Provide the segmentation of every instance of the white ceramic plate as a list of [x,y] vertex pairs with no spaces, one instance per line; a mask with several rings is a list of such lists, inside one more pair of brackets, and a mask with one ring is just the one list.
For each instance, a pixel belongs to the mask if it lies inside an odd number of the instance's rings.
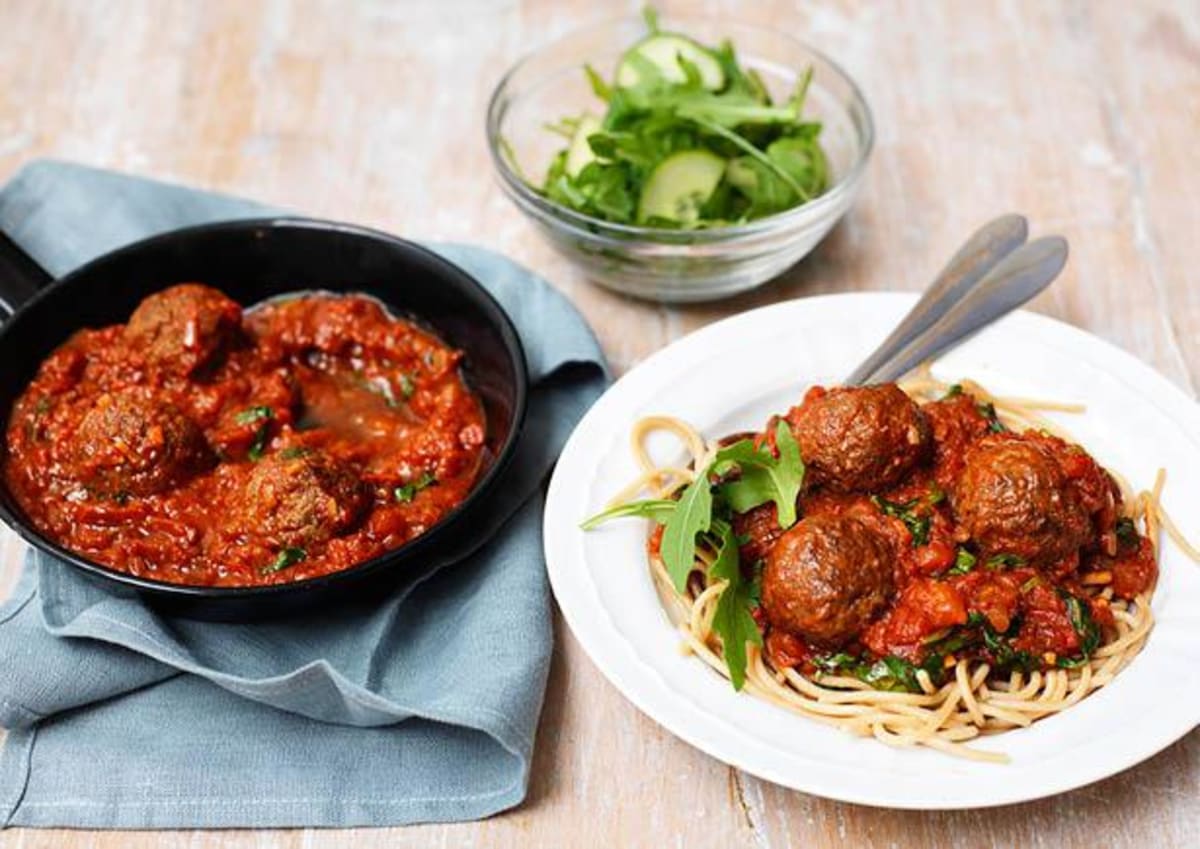
[[[679,653],[680,640],[661,605],[646,563],[647,521],[623,519],[586,534],[577,526],[637,474],[629,449],[628,431],[638,417],[658,413],[682,417],[710,436],[761,427],[770,413],[786,410],[814,383],[836,383],[871,350],[914,302],[907,294],[849,294],[792,301],[736,316],[694,333],[649,358],[615,384],[584,417],[563,451],[551,483],[544,519],[544,540],[552,589],[574,634],[607,678],[641,710],[682,739],[726,763],[783,786],[850,802],[903,808],[944,809],[999,805],[1042,797],[1102,779],[1153,755],[1200,724],[1200,568],[1167,541],[1153,607],[1158,623],[1142,653],[1109,685],[1060,715],[976,743],[976,747],[1001,749],[1013,759],[1007,764],[969,762],[927,749],[892,749],[872,739],[857,738],[739,693],[696,658]],[[1135,488],[1149,487],[1159,466],[1169,469],[1163,503],[1191,538],[1196,538],[1195,505],[1200,504],[1200,408],[1172,384],[1130,355],[1075,328],[1035,314],[1018,312],[939,360],[934,372],[944,378],[970,377],[997,393],[1085,402],[1087,413],[1057,417],[1100,462],[1125,474]],[[663,459],[682,456],[666,436]]]

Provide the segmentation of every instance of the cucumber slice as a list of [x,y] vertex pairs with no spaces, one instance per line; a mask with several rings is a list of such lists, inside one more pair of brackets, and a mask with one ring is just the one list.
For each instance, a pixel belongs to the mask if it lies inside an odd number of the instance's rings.
[[573,178],[577,176],[583,168],[597,158],[588,141],[588,137],[601,129],[601,120],[590,113],[585,113],[580,119],[569,144],[565,165],[566,174]]
[[681,35],[660,33],[649,36],[636,44],[624,55],[617,68],[616,85],[626,88],[636,86],[641,80],[642,74],[638,66],[639,62],[631,57],[636,56],[654,65],[665,79],[672,83],[683,83],[687,78],[678,60],[679,55],[695,65],[700,74],[702,85],[710,91],[717,91],[725,85],[725,77],[722,67],[712,53],[691,39]]
[[685,224],[695,222],[699,217],[699,210],[717,188],[726,170],[726,160],[706,150],[688,150],[671,155],[660,163],[650,174],[641,193],[638,210],[638,221],[644,222],[652,218],[661,218]]

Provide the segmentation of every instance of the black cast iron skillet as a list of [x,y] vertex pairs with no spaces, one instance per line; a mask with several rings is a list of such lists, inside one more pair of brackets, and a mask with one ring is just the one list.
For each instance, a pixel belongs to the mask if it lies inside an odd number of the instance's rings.
[[77,329],[123,323],[144,296],[176,283],[195,280],[217,287],[246,307],[275,296],[312,290],[366,293],[398,315],[415,318],[465,353],[464,375],[486,409],[488,461],[475,488],[459,507],[428,532],[400,548],[342,572],[279,586],[237,588],[184,586],[135,577],[87,560],[44,537],[32,526],[0,480],[0,517],[28,542],[49,553],[113,593],[136,593],[164,611],[195,618],[230,621],[250,621],[287,615],[384,592],[416,571],[459,560],[482,545],[512,511],[496,481],[514,452],[526,409],[527,379],[525,357],[514,326],[495,300],[468,273],[417,245],[383,233],[344,224],[297,218],[281,218],[218,223],[169,232],[109,253],[55,281],[4,235],[0,234],[0,418],[6,426],[12,405],[45,357]]

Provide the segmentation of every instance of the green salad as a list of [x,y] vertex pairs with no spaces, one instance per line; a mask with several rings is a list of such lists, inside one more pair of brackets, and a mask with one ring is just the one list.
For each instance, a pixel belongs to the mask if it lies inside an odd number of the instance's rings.
[[615,223],[678,229],[708,228],[740,224],[796,207],[824,193],[829,183],[828,162],[819,140],[822,124],[801,117],[813,70],[806,69],[786,103],[774,104],[758,73],[741,65],[729,40],[710,48],[686,36],[660,29],[655,11],[646,10],[649,33],[621,56],[610,82],[590,65],[583,68],[595,93],[605,106],[602,115],[589,111],[547,126],[567,139],[565,147],[554,157],[539,191],[549,199],[581,213]]

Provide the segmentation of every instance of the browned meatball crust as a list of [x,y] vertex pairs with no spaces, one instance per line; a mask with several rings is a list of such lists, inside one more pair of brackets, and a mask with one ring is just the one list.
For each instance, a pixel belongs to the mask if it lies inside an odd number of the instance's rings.
[[791,410],[787,415],[812,481],[842,492],[879,491],[897,483],[925,457],[929,446],[929,426],[923,411],[894,383],[871,386],[811,390],[801,405]]
[[1015,434],[995,434],[976,442],[967,452],[962,473],[952,493],[952,503],[962,538],[973,540],[985,554],[1013,554],[1032,562],[1054,562],[1077,552],[1091,534],[1090,518],[1075,488],[1070,486],[1053,452],[1042,442]]
[[130,318],[124,332],[125,341],[132,348],[141,352],[148,362],[171,373],[187,376],[216,365],[240,332],[241,310],[239,305],[214,288],[194,283],[173,286],[149,296],[141,302]]
[[351,526],[363,513],[368,505],[368,492],[353,471],[321,452],[311,452],[298,456],[286,456],[281,453],[270,454],[256,464],[239,498],[234,518],[234,529],[239,532],[268,538],[280,546],[302,546],[329,539]]
[[779,523],[777,509],[772,501],[742,513],[735,513],[732,518],[732,524],[735,536],[740,540],[739,552],[740,562],[750,564],[763,560],[784,532]]
[[894,588],[893,565],[895,554],[887,538],[863,520],[849,515],[823,514],[803,519],[785,533],[768,554],[763,575],[762,603],[770,624],[822,647],[836,648],[855,638],[886,606]]
[[212,456],[199,428],[179,410],[137,387],[100,395],[83,418],[69,450],[72,475],[94,493],[105,497],[146,496],[172,488],[212,463]]

